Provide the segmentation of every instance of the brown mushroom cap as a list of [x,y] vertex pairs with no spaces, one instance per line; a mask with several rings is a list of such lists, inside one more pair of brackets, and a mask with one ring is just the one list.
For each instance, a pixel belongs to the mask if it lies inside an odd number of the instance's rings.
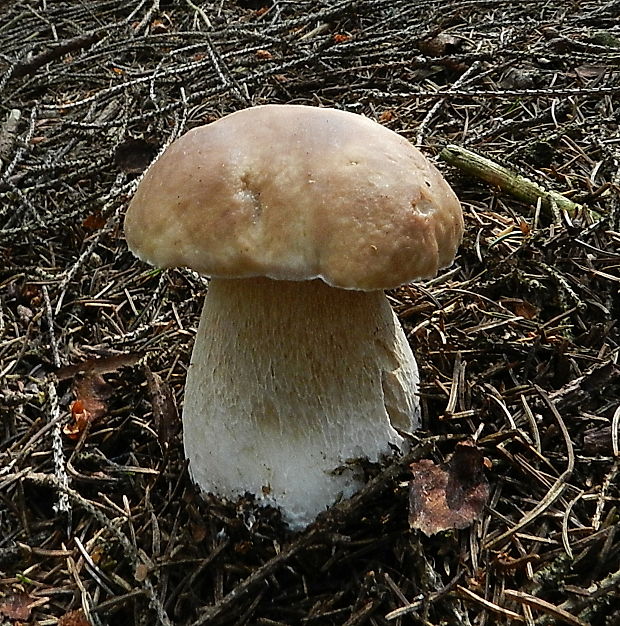
[[436,168],[409,141],[366,117],[338,110],[295,105],[266,105],[239,111],[208,125],[191,130],[170,145],[143,177],[126,215],[125,230],[130,249],[142,259],[161,267],[186,266],[206,275],[229,278],[264,276],[281,280],[306,280],[318,278],[335,287],[366,290],[391,288],[418,279],[432,276],[452,262],[464,230],[460,202]]

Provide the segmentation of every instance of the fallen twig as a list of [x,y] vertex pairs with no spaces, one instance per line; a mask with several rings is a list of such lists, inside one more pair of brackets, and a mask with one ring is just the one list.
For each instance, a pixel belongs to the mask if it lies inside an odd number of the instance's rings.
[[103,38],[106,30],[102,28],[96,31],[79,35],[70,39],[63,41],[52,47],[26,60],[18,62],[14,67],[13,72],[13,77],[19,77],[32,74],[45,65],[67,54],[89,46]]
[[[534,205],[540,200],[545,211],[552,212],[554,204],[561,211],[565,211],[571,217],[576,216],[584,207],[570,200],[558,192],[547,190],[538,184],[519,174],[485,157],[464,148],[451,144],[443,149],[439,156],[448,163],[462,170],[466,173],[481,179],[520,200]],[[586,209],[587,213],[594,219],[602,219],[602,215],[595,211]]]

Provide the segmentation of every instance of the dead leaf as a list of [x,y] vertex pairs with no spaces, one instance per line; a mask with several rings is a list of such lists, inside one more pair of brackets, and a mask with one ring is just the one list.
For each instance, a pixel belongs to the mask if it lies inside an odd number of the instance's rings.
[[87,374],[76,376],[74,382],[74,393],[77,400],[81,402],[84,408],[96,419],[102,417],[107,411],[107,404],[106,400],[112,396],[113,388],[98,374]]
[[73,392],[77,399],[71,404],[71,414],[73,422],[64,426],[63,431],[65,435],[72,439],[78,439],[87,426],[102,418],[107,412],[107,400],[112,394],[112,387],[98,374],[77,374],[74,380]]
[[91,624],[84,613],[83,609],[79,609],[66,613],[62,616],[61,616],[57,622],[58,626],[91,626]]
[[59,368],[56,372],[57,380],[66,380],[73,377],[73,393],[76,399],[71,405],[71,417],[73,421],[62,429],[64,434],[71,439],[78,439],[88,425],[100,419],[106,414],[108,407],[106,400],[112,396],[112,388],[100,375],[113,372],[123,367],[135,365],[144,355],[140,354],[118,354],[113,356],[99,359],[89,359],[84,362]]
[[175,400],[169,385],[161,379],[157,373],[152,372],[149,367],[145,364],[145,372],[149,393],[151,397],[151,402],[156,429],[159,441],[162,447],[167,446],[180,429],[180,422],[176,405]]
[[525,300],[516,298],[505,298],[500,300],[501,304],[510,310],[516,315],[528,320],[535,319],[539,313],[539,308]]
[[100,211],[96,211],[88,216],[83,220],[82,225],[86,230],[95,231],[101,229],[106,223],[106,219],[102,216]]
[[139,563],[135,569],[134,576],[137,582],[144,582],[148,577],[149,573],[149,569],[147,565],[143,563]]
[[75,440],[79,438],[81,434],[86,428],[91,418],[90,413],[84,409],[82,402],[77,400],[72,403],[70,410],[71,410],[71,417],[73,421],[63,427],[63,433],[71,439]]
[[169,24],[160,19],[155,19],[151,24],[151,32],[154,34],[162,34],[166,33],[169,29]]
[[409,523],[411,528],[420,530],[429,536],[448,529],[460,529],[468,527],[474,520],[479,518],[489,495],[489,486],[484,474],[484,457],[477,447],[470,443],[462,443],[457,446],[449,462],[441,466],[428,459],[424,459],[411,465],[413,476],[409,486]]
[[27,620],[30,618],[32,599],[27,593],[14,593],[0,599],[0,614],[14,620]]
[[594,80],[600,78],[608,71],[608,67],[604,65],[596,65],[587,64],[576,67],[574,70],[575,75],[584,82],[589,82],[590,80]]
[[389,109],[387,109],[381,113],[379,117],[379,121],[383,123],[392,121],[395,117],[395,114],[393,110]]
[[441,32],[434,36],[420,41],[418,42],[418,46],[421,52],[433,57],[438,57],[459,52],[463,44],[463,40],[445,32]]

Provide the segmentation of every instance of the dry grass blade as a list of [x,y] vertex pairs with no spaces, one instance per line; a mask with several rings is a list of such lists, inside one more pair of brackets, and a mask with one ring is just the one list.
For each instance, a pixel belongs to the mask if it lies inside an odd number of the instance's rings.
[[563,623],[571,624],[574,626],[588,626],[584,622],[562,609],[553,605],[549,602],[545,601],[523,592],[508,589],[504,589],[504,595],[520,603],[545,612],[553,616],[553,618]]
[[508,609],[502,607],[482,597],[468,589],[459,585],[457,588],[458,593],[465,599],[472,601],[489,610],[494,614],[509,618],[518,622],[524,622],[525,620],[522,615]]

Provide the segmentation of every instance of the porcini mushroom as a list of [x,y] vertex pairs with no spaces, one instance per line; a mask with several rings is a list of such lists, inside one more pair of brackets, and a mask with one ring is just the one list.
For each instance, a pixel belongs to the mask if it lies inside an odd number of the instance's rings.
[[292,528],[302,528],[340,496],[348,497],[360,487],[361,477],[348,459],[364,457],[374,461],[393,447],[403,447],[402,433],[419,428],[418,371],[412,351],[383,291],[427,276],[452,263],[464,229],[459,200],[435,167],[404,138],[364,116],[332,109],[293,105],[266,105],[239,111],[208,125],[191,130],[170,145],[142,178],[126,216],[125,231],[129,247],[138,257],[160,267],[186,266],[211,277],[188,371],[183,412],[184,444],[191,475],[201,489],[231,499],[250,491],[262,502],[277,505]]

